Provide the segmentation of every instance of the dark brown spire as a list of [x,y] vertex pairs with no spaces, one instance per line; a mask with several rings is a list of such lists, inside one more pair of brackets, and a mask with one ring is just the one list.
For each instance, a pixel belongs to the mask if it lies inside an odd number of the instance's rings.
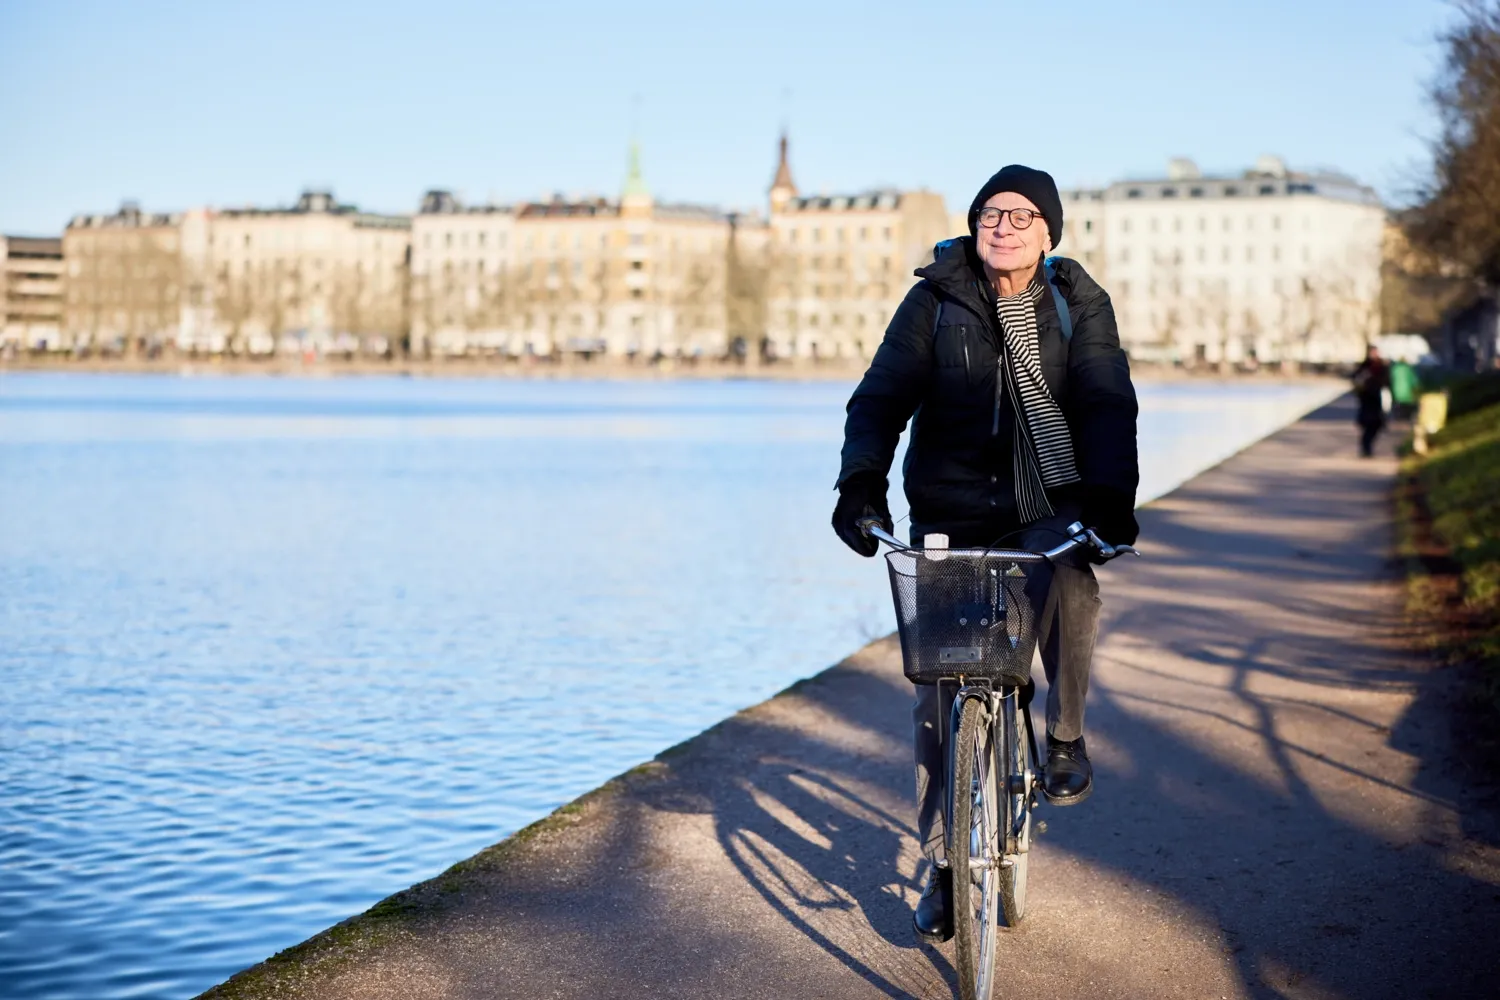
[[795,196],[798,192],[790,172],[788,157],[788,136],[783,130],[779,145],[780,152],[778,168],[770,190],[772,193],[783,192],[788,196]]

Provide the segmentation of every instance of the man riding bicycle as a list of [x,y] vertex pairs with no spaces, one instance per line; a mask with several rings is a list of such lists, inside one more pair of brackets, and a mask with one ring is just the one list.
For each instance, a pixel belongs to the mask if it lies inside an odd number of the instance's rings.
[[[988,179],[968,212],[969,235],[940,244],[892,319],[872,362],[848,404],[834,528],[847,545],[863,556],[874,556],[879,544],[857,525],[861,518],[875,516],[891,531],[887,477],[902,430],[913,421],[903,472],[914,546],[930,533],[946,534],[952,547],[1049,548],[1072,521],[1081,521],[1112,545],[1134,543],[1138,530],[1133,511],[1137,483],[1136,398],[1109,297],[1074,260],[1046,257],[1061,240],[1064,208],[1050,174],[1013,164]],[[1092,791],[1093,778],[1083,739],[1084,706],[1099,615],[1098,585],[1088,562],[1057,565],[1040,632],[1042,659],[1048,683],[1045,794],[1054,805],[1080,804]],[[919,841],[933,867],[913,920],[920,935],[933,941],[952,936],[951,877],[943,863],[945,846],[942,733],[954,695],[951,686],[917,685],[913,714]]]

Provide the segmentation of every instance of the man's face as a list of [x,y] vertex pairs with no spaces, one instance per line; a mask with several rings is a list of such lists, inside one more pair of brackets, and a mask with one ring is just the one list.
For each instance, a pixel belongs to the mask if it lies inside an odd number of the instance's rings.
[[1021,271],[1034,265],[1051,247],[1047,225],[1036,207],[1030,200],[1015,192],[1001,192],[988,199],[983,207],[1005,210],[1014,209],[1025,209],[1037,214],[1028,228],[1016,229],[1009,213],[1004,214],[995,228],[987,228],[978,224],[976,242],[979,258],[993,270],[1003,272]]

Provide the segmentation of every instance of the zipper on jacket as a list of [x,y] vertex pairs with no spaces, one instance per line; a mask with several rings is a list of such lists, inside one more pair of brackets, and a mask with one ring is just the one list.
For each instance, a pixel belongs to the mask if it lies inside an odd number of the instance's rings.
[[1000,419],[1000,411],[1003,387],[1004,369],[1004,346],[1002,334],[1000,355],[997,359],[995,401],[992,428],[992,437],[998,436]]
[[972,374],[970,362],[970,355],[969,346],[967,342],[967,327],[960,326],[958,329],[962,347],[965,365],[966,381],[972,383]]

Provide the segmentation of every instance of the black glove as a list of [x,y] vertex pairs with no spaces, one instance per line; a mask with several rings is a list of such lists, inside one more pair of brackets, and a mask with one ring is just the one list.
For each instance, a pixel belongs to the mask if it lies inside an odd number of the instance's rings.
[[832,516],[832,526],[840,538],[854,551],[862,556],[873,557],[879,549],[879,541],[863,533],[857,523],[859,519],[877,516],[886,532],[894,532],[886,496],[888,482],[884,477],[872,472],[863,472],[852,475],[839,484],[840,497]]
[[1139,528],[1134,515],[1134,494],[1107,488],[1097,487],[1088,491],[1085,509],[1085,525],[1094,529],[1098,536],[1111,545],[1133,545],[1138,536]]

